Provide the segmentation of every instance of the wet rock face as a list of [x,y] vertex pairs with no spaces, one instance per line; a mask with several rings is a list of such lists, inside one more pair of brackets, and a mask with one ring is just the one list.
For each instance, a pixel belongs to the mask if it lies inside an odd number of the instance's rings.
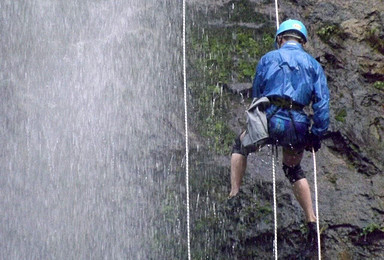
[[[352,259],[357,258],[384,259],[384,163],[383,159],[384,149],[384,5],[382,0],[369,1],[369,6],[365,0],[344,1],[340,0],[318,1],[312,0],[300,1],[280,1],[280,21],[290,18],[301,19],[309,30],[309,41],[304,48],[322,64],[327,76],[331,95],[331,122],[330,131],[317,157],[320,222],[323,229],[322,234],[324,259]],[[234,243],[215,241],[231,256],[240,259],[245,256],[257,256],[261,259],[268,258],[273,246],[257,246],[260,241],[273,242],[273,224],[269,213],[257,219],[257,224],[249,223],[257,209],[248,201],[256,201],[260,206],[271,202],[271,187],[271,165],[263,162],[270,160],[267,147],[263,152],[249,157],[247,172],[243,187],[244,193],[236,207],[225,205],[219,213],[224,220],[218,224],[225,237]],[[277,166],[279,227],[279,244],[284,251],[283,257],[294,257],[303,242],[303,212],[290,191],[290,184],[285,178],[280,167]],[[268,25],[274,27],[274,1],[249,1],[256,15],[272,15]],[[232,100],[232,110],[227,112],[235,116],[229,123],[234,131],[238,132],[244,122],[242,112],[244,105],[239,103],[238,98]],[[225,85],[234,95],[245,94],[251,85],[235,81]],[[216,1],[214,6],[211,1],[208,8],[214,8],[217,21],[221,10],[231,8],[238,1]],[[311,154],[305,154],[302,165],[313,188],[313,168]],[[227,16],[223,15],[222,20],[226,24]],[[228,178],[221,185],[228,185]],[[253,27],[248,22],[247,27]],[[229,158],[226,166],[229,168]],[[238,205],[244,206],[238,210]]]
[[[323,1],[319,3],[311,0],[301,11],[307,14],[303,21],[311,28],[311,40],[308,50],[318,57],[327,74],[331,93],[331,107],[333,115],[331,123],[331,130],[340,131],[342,135],[350,141],[349,147],[353,146],[355,151],[370,160],[369,167],[358,168],[359,172],[373,174],[381,173],[384,167],[381,157],[384,147],[384,141],[382,133],[383,105],[384,97],[383,88],[379,87],[384,79],[384,54],[383,50],[384,42],[384,22],[383,18],[384,8],[382,1],[373,1],[372,5],[368,6],[362,1]],[[359,159],[355,158],[350,158],[353,162],[359,164]],[[330,12],[334,15],[329,16]]]
[[316,57],[323,65],[328,78],[331,95],[331,108],[332,112],[331,125],[331,131],[339,131],[350,143],[349,147],[353,147],[357,155],[349,159],[353,162],[359,164],[357,154],[364,155],[369,161],[369,167],[358,168],[359,172],[373,174],[382,173],[384,166],[380,156],[384,150],[384,139],[382,133],[383,106],[384,96],[382,85],[384,78],[384,54],[383,50],[384,42],[384,22],[383,18],[384,6],[381,1],[374,1],[368,7],[364,1],[308,1],[298,9],[292,0],[282,8],[281,12],[283,17],[295,16],[301,18],[309,28],[310,40],[307,47],[308,51]]

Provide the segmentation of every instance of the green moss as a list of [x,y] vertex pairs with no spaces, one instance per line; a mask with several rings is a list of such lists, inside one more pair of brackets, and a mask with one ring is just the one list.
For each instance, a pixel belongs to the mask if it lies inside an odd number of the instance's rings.
[[206,76],[209,76],[207,84],[215,84],[218,82],[230,82],[235,75],[240,81],[246,79],[250,81],[255,71],[256,64],[262,55],[273,48],[273,32],[269,31],[264,32],[262,37],[257,39],[254,33],[254,30],[241,28],[236,28],[232,30],[226,29],[207,30],[204,35],[200,36],[195,33],[192,42],[192,48],[194,52],[200,53],[199,65],[204,71]]
[[265,19],[262,15],[258,14],[256,14],[254,10],[255,8],[255,4],[248,0],[233,0],[227,3],[226,7],[229,11],[228,16],[229,14],[229,20],[235,22],[261,22],[265,20]]
[[326,174],[326,177],[330,183],[335,184],[336,184],[338,179],[335,173],[330,173]]
[[271,206],[269,205],[265,205],[263,206],[258,206],[256,210],[258,210],[259,216],[261,217],[265,217],[267,215],[271,215],[273,212],[273,210]]
[[381,29],[379,28],[372,28],[371,30],[367,32],[367,41],[374,50],[380,52],[378,53],[384,54],[384,41],[381,37],[380,39],[380,33]]
[[377,81],[372,85],[377,89],[383,91],[384,91],[384,81]]
[[264,54],[265,50],[270,50],[272,47],[274,42],[274,38],[272,34],[265,33],[260,41],[256,41],[249,33],[241,32],[237,35],[237,41],[235,45],[236,50],[239,57],[238,64],[237,62],[236,67],[239,77],[238,75],[239,80],[246,80],[250,81],[255,72],[256,65],[259,57]]
[[360,234],[360,236],[366,236],[373,233],[377,231],[380,232],[384,232],[384,225],[382,224],[372,223],[370,224],[364,228]]
[[332,36],[337,35],[340,33],[340,29],[338,25],[330,24],[328,24],[322,27],[317,31],[317,35],[319,36],[322,41],[328,43]]
[[197,31],[192,32],[191,48],[192,52],[189,56],[196,57],[193,61],[193,65],[202,81],[194,79],[195,83],[190,86],[194,96],[194,100],[197,100],[197,110],[198,124],[196,125],[201,135],[207,138],[210,148],[219,154],[225,154],[229,153],[235,136],[226,123],[230,120],[230,115],[226,112],[230,109],[231,103],[231,95],[223,91],[221,86],[225,83],[230,83],[234,80],[242,82],[251,82],[258,61],[262,55],[273,48],[273,30],[265,29],[260,32],[262,36],[257,36],[254,30],[243,28],[217,28],[213,29],[207,29],[201,34]]
[[335,120],[340,122],[345,123],[346,118],[347,114],[347,113],[346,109],[342,109],[336,114],[335,119]]

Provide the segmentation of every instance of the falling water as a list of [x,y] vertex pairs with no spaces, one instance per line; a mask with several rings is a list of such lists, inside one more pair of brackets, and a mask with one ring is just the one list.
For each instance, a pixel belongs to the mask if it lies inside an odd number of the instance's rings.
[[181,2],[174,0],[163,1],[149,0],[56,0],[2,0],[0,4],[1,55],[0,64],[1,130],[0,139],[1,148],[0,161],[0,259],[150,259],[154,249],[153,236],[156,232],[156,209],[160,181],[153,178],[155,172],[165,172],[182,162],[175,161],[172,152],[183,148],[183,108],[180,58],[181,12]]

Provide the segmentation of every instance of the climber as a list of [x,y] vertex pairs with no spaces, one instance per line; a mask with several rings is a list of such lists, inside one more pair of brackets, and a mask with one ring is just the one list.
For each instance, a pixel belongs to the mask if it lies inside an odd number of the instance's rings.
[[[307,247],[312,247],[311,251],[317,249],[316,217],[314,213],[309,185],[300,164],[305,150],[311,151],[313,147],[316,152],[321,148],[320,138],[327,131],[329,123],[329,92],[325,75],[321,66],[314,58],[303,49],[308,37],[306,27],[298,20],[287,20],[281,24],[276,33],[275,40],[276,49],[264,55],[260,60],[257,66],[252,88],[252,94],[253,98],[267,97],[270,101],[270,106],[265,110],[268,120],[269,144],[282,146],[283,154],[282,167],[285,174],[292,186],[293,192],[304,212],[308,228]],[[258,147],[244,147],[242,143],[245,132],[242,132],[236,140],[232,150],[231,163],[231,190],[228,198],[233,199],[238,194],[246,167],[248,154],[256,151]],[[304,106],[309,106],[312,102],[313,115],[312,122],[303,110]]]

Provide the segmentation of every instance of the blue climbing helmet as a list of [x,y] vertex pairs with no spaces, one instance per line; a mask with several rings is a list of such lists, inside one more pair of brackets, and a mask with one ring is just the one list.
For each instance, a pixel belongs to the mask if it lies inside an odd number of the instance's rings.
[[297,20],[295,20],[289,19],[280,24],[275,36],[275,44],[277,41],[277,36],[283,33],[288,31],[292,31],[292,30],[297,32],[301,35],[303,40],[304,40],[304,43],[307,42],[308,34],[307,35],[307,30],[303,23]]

